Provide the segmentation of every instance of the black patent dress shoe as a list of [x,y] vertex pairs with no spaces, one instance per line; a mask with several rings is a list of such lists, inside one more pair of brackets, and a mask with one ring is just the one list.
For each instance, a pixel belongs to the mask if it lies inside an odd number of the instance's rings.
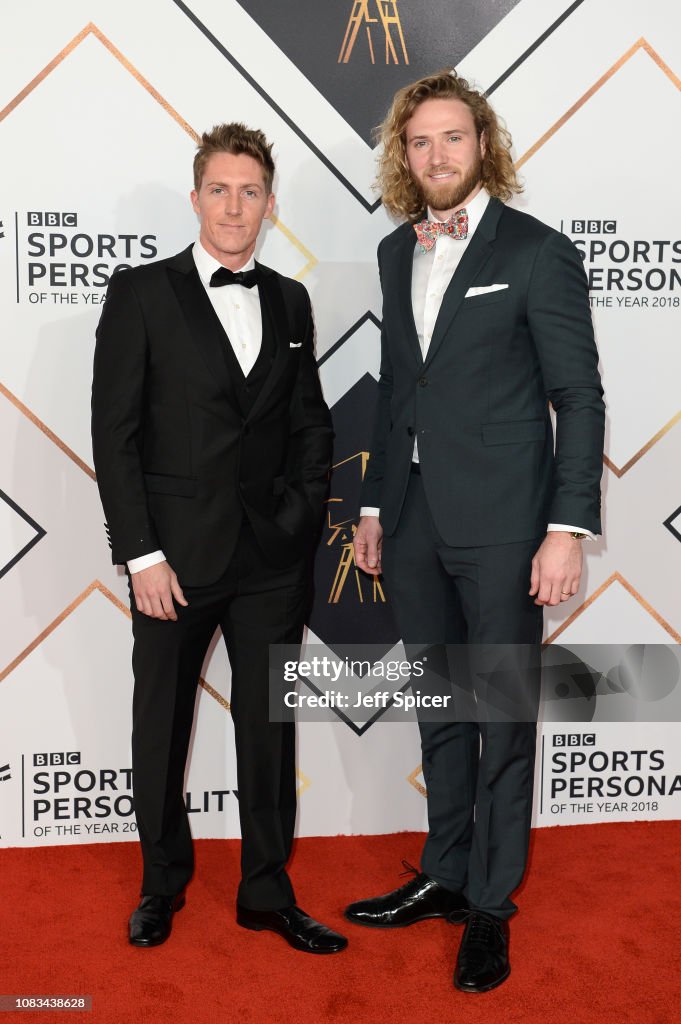
[[143,896],[139,905],[130,917],[129,924],[129,940],[130,944],[141,947],[150,947],[159,945],[165,942],[171,933],[173,915],[185,905],[185,896],[183,892],[176,896],[154,895]]
[[419,873],[404,861],[405,867],[416,876],[395,890],[385,895],[352,903],[345,909],[345,917],[353,923],[376,928],[389,928],[404,927],[420,921],[432,918],[446,918],[454,923],[464,919],[468,909],[468,905],[462,893],[446,889],[423,873]]
[[305,952],[319,954],[329,954],[339,952],[346,948],[348,941],[345,937],[316,921],[296,905],[275,911],[252,910],[237,904],[237,922],[240,926],[257,931],[266,930],[273,931],[280,935],[294,948]]
[[478,911],[471,911],[468,917],[457,960],[454,976],[454,986],[461,991],[480,993],[486,992],[500,985],[511,974],[508,953],[509,930],[507,921]]

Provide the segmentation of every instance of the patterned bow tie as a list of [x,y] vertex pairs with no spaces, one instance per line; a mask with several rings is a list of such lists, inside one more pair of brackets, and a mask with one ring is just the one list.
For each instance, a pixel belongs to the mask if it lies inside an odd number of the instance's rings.
[[250,288],[258,284],[258,273],[256,268],[246,271],[233,272],[224,266],[217,269],[211,276],[210,283],[210,287],[221,287],[226,285],[237,284]]
[[421,253],[425,253],[432,249],[440,235],[447,235],[453,238],[466,239],[468,232],[468,214],[466,209],[462,208],[454,213],[446,222],[432,221],[425,219],[414,226]]

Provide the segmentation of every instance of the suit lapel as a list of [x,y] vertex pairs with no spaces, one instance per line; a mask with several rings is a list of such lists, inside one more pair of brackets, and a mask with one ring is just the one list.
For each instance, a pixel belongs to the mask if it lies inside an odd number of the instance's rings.
[[274,341],[274,356],[269,373],[251,408],[248,418],[252,418],[260,409],[271,393],[286,366],[290,339],[289,320],[281,288],[276,273],[256,261],[256,266],[260,273],[258,287],[261,306],[263,328],[265,332],[268,318]]
[[232,403],[237,404],[227,361],[225,346],[231,344],[205,291],[194,262],[191,246],[168,264],[168,274],[171,285],[177,297],[189,333],[212,377],[220,382]]
[[423,358],[415,322],[412,301],[412,284],[413,262],[415,247],[415,237],[412,225],[408,224],[403,238],[398,257],[398,290],[401,309],[401,320],[404,325],[408,346],[419,366],[423,365]]
[[466,293],[491,256],[499,218],[503,210],[503,203],[492,197],[474,234],[445,292],[424,364],[426,366],[431,364],[449,329],[465,297]]
[[[179,303],[189,333],[212,377],[221,383],[231,404],[238,409],[239,405],[227,359],[226,347],[230,342],[203,287],[194,262],[191,245],[168,263],[168,276]],[[289,319],[281,287],[275,271],[255,262],[261,276],[258,285],[262,315],[263,333],[267,328],[268,320],[274,341],[274,356],[269,373],[248,415],[249,420],[258,412],[271,393],[287,364],[290,336]]]

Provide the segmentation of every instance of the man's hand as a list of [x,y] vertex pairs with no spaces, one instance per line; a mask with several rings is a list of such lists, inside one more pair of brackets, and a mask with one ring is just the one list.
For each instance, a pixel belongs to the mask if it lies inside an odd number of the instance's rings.
[[138,611],[146,615],[160,619],[177,621],[177,615],[173,602],[173,598],[182,606],[188,606],[176,575],[166,560],[131,575],[132,585]]
[[377,516],[362,516],[356,530],[353,543],[355,562],[356,566],[366,572],[373,575],[378,575],[382,572],[381,563],[383,529]]
[[576,594],[579,586],[582,569],[582,556],[581,541],[564,532],[557,531],[548,533],[531,562],[531,584],[529,592],[530,596],[536,596],[534,604],[555,606]]

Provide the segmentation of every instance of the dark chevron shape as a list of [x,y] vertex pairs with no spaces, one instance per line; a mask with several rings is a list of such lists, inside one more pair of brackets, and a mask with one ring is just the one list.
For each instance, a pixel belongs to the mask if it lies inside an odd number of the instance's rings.
[[366,311],[331,347],[318,359],[318,365],[320,366],[339,350],[344,343],[361,328],[365,322],[370,321],[380,330],[381,328],[381,321],[370,311]]
[[679,519],[679,526],[681,526],[681,506],[680,506],[662,523],[678,541],[681,542],[681,532],[674,524],[675,520]]
[[[497,0],[486,8],[476,0],[451,0],[449,4],[431,5],[420,11],[405,0],[397,0],[409,62],[405,64],[400,45],[395,44],[400,63],[384,65],[382,55],[373,66],[360,47],[359,36],[347,63],[337,62],[354,0],[337,0],[333,5],[319,0],[301,0],[294,19],[290,15],[290,7],[267,0],[239,0],[242,6],[369,145],[372,141],[372,129],[382,118],[396,89],[440,66],[456,66],[517,4],[520,0]],[[182,0],[171,0],[267,103],[368,213],[373,213],[380,205],[380,200],[368,201],[272,97],[263,88],[224,45]],[[486,91],[489,96],[518,69],[527,59],[585,0],[575,0],[495,81]],[[306,33],[300,33],[300,24],[306,24]]]
[[[336,707],[332,707],[328,709],[336,716],[336,718],[353,731],[356,735],[361,737],[370,728],[394,707],[395,702],[394,698],[386,702],[386,706],[380,708],[368,719],[361,724],[357,724],[348,714]],[[299,674],[298,677],[309,688],[311,692],[320,697],[325,693],[315,685],[308,677]],[[395,688],[394,692],[404,693],[411,687],[409,682],[398,688]]]
[[13,568],[46,534],[46,530],[37,523],[18,505],[4,492],[0,489],[0,499],[5,501],[11,509],[36,531],[35,535],[10,561],[0,568],[0,579]]
[[[520,0],[497,0],[493,3],[481,3],[477,0],[450,0],[446,3],[426,3],[406,0],[297,0],[293,18],[290,5],[269,0],[237,0],[242,7],[366,143],[372,147],[374,127],[382,121],[396,91],[406,84],[443,67],[455,67],[517,4]],[[380,8],[390,21],[383,24]],[[354,22],[350,19],[353,12],[358,16]]]

